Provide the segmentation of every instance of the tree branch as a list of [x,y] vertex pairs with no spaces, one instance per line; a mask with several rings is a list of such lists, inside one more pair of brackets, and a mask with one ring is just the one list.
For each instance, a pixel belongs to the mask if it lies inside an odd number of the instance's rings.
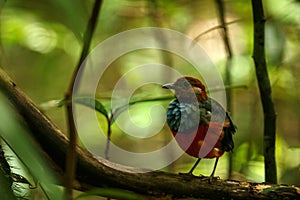
[[[77,158],[76,177],[80,184],[78,188],[85,190],[95,187],[111,187],[129,190],[141,194],[150,196],[154,198],[168,197],[171,198],[186,198],[191,197],[195,198],[216,199],[269,199],[273,198],[296,199],[300,199],[300,188],[296,187],[253,183],[233,181],[216,180],[213,184],[209,184],[206,179],[184,175],[179,175],[156,171],[145,173],[140,169],[122,166],[103,159],[97,159],[86,150],[77,146],[76,151]],[[20,115],[31,131],[33,137],[47,154],[60,168],[64,169],[68,141],[64,134],[47,118],[0,68],[0,90],[4,93]]]
[[252,7],[254,27],[254,38],[253,57],[255,65],[256,71],[256,75],[258,83],[264,115],[264,145],[265,177],[265,181],[272,183],[277,183],[276,161],[275,156],[276,125],[276,115],[271,93],[271,86],[268,74],[265,57],[265,32],[264,27],[265,21],[262,0],[252,0]]
[[[72,93],[77,90],[77,87],[80,82],[81,77],[78,72],[79,72],[81,67],[84,67],[85,64],[84,61],[88,54],[93,34],[95,30],[100,9],[102,4],[102,0],[95,0],[90,20],[89,20],[86,31],[84,35],[83,48],[78,62],[74,72],[67,91],[66,92],[65,97],[66,101],[72,101]],[[77,139],[78,135],[76,129],[74,118],[73,116],[74,112],[72,104],[67,104],[66,107],[68,125],[68,129],[70,141],[68,148],[67,155],[65,174],[66,174],[66,182],[65,180],[66,188],[66,195],[68,199],[72,199],[72,191],[76,165],[76,152]],[[79,79],[75,83],[76,78]]]

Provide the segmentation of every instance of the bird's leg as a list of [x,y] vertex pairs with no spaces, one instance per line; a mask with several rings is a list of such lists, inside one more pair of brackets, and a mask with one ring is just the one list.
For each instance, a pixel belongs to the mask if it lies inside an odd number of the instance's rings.
[[198,158],[194,165],[193,166],[188,173],[189,174],[191,174],[191,176],[194,170],[197,166],[201,160],[201,158]]
[[216,169],[218,163],[219,157],[217,157],[215,162],[213,170],[209,178],[209,182],[212,183]]
[[198,158],[196,162],[190,170],[189,172],[185,173],[181,173],[179,174],[189,175],[193,175],[193,172],[194,170],[197,166],[201,160],[201,158]]

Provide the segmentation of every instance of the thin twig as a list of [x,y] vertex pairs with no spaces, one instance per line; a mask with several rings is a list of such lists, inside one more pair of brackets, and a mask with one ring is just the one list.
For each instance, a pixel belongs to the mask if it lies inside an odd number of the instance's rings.
[[[219,22],[221,27],[222,32],[221,32],[226,53],[227,53],[226,67],[225,76],[225,81],[226,85],[230,85],[232,84],[231,75],[231,70],[232,58],[233,54],[230,42],[227,26],[225,16],[225,7],[223,1],[224,0],[216,0],[216,3],[218,11],[219,17]],[[232,94],[231,90],[228,90],[226,96],[227,106],[227,110],[229,110],[232,114]],[[229,164],[228,177],[231,178],[232,176],[232,155],[230,152],[229,157]]]
[[[93,34],[96,26],[99,13],[102,4],[102,0],[95,0],[91,17],[88,23],[86,31],[84,36],[83,47],[80,58],[78,62],[74,72],[67,91],[64,98],[68,101],[72,101],[72,93],[77,90],[77,87],[80,81],[80,77],[78,73],[81,67],[84,67],[84,61],[88,54]],[[77,136],[77,132],[73,115],[74,111],[71,104],[66,104],[67,117],[68,123],[69,139],[70,141],[67,152],[66,167],[65,171],[66,175],[66,195],[68,199],[72,199],[72,191],[75,174],[76,168],[76,154]],[[77,79],[77,82],[74,81]]]
[[[198,41],[203,35],[208,34],[208,33],[213,31],[224,27],[225,26],[220,25],[216,25],[218,26],[215,26],[201,33],[194,38],[195,41]],[[236,20],[235,20],[225,23],[225,25],[229,25],[240,22],[241,20],[242,22],[242,19],[238,19]]]
[[111,129],[113,117],[113,113],[111,111],[111,115],[108,119],[107,117],[107,137],[105,151],[105,159],[109,160],[109,153],[111,138]]
[[262,106],[264,115],[264,151],[265,173],[265,182],[276,183],[277,181],[277,175],[276,166],[275,151],[276,129],[276,115],[271,92],[271,86],[268,74],[265,56],[265,20],[262,1],[260,0],[252,0],[252,6],[254,29],[254,35],[253,58],[255,65],[256,73],[261,99]]

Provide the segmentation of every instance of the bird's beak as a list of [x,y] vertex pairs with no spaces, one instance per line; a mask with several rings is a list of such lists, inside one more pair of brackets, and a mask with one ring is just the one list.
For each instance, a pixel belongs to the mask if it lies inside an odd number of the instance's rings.
[[174,84],[172,83],[166,83],[168,84],[164,84],[162,87],[162,88],[167,89],[174,89]]

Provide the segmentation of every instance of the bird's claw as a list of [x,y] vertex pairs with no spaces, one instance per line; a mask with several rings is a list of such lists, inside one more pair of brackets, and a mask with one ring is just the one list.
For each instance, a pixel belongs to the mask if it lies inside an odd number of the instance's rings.
[[214,180],[218,180],[221,178],[219,176],[213,177],[215,176],[209,176],[209,177],[201,175],[200,178],[203,180],[208,180],[209,183],[213,183]]
[[186,173],[182,172],[179,172],[179,175],[181,175],[195,177],[199,177],[200,179],[206,181],[204,180],[208,180],[209,183],[213,183],[214,180],[219,180],[220,178],[219,176],[213,177],[215,176],[205,176],[201,174],[199,176],[195,176],[192,172],[184,172]]

